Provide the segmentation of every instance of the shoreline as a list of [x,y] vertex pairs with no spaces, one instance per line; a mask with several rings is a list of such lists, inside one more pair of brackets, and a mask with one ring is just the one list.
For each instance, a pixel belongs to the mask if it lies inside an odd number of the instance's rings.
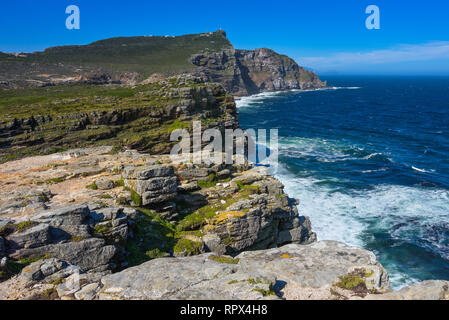
[[[326,237],[323,238],[323,226],[328,225],[319,222],[320,229],[314,229],[314,217],[310,210],[312,207],[316,207],[316,203],[310,201],[310,192],[304,192],[303,188],[297,188],[299,181],[295,182],[295,174],[287,171],[285,173],[279,165],[279,170],[272,175],[282,182],[286,187],[286,193],[293,197],[298,198],[301,202],[307,199],[307,204],[304,206],[299,205],[298,208],[300,215],[306,215],[310,216],[313,231],[317,232],[318,240],[333,240],[340,241],[349,245],[353,245],[362,248],[367,248],[364,244],[351,241],[346,241],[343,239],[348,237],[334,237],[334,234],[325,233]],[[392,261],[384,258],[383,262],[388,266],[391,262],[390,268],[392,279],[395,284],[393,289],[398,290],[429,278],[422,274],[421,278],[416,272],[401,272],[400,266],[394,258]],[[265,92],[263,93],[244,97],[236,101],[237,109],[245,108],[256,108],[263,105],[265,99],[287,92],[295,92],[299,90],[290,90],[288,91]],[[361,87],[330,87],[325,89],[305,90],[300,90],[304,92],[309,91],[320,91],[329,90],[348,89],[353,90]],[[379,187],[378,192],[382,193],[383,188]],[[304,194],[306,198],[299,196],[298,193]],[[319,214],[316,218],[320,221],[321,215]],[[247,109],[249,113],[256,111]],[[246,124],[251,127],[251,121]],[[329,221],[333,221],[332,214]],[[326,190],[323,189],[323,194],[326,194]],[[442,275],[438,279],[444,278]],[[358,201],[357,197],[354,201]],[[332,208],[336,207],[333,204]],[[255,101],[257,103],[250,103]]]

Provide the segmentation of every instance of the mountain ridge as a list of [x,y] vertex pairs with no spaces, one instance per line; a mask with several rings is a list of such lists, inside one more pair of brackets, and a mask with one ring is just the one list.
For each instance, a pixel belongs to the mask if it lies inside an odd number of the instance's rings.
[[50,47],[40,52],[14,54],[0,53],[0,89],[15,89],[70,84],[108,84],[135,85],[143,82],[147,83],[167,77],[186,73],[197,76],[208,82],[217,82],[223,85],[228,92],[237,96],[248,95],[262,92],[295,89],[309,89],[325,87],[326,83],[321,81],[316,74],[301,67],[292,59],[266,48],[251,50],[235,49],[223,30],[215,32],[174,36],[156,36],[118,37],[100,40],[88,44]]

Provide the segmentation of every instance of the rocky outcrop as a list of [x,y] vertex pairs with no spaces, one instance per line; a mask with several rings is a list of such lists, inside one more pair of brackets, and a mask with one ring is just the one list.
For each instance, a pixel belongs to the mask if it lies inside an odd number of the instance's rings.
[[177,195],[178,179],[175,175],[174,167],[170,166],[152,165],[139,168],[131,166],[125,168],[122,176],[123,176],[126,186],[136,191],[141,198],[141,204],[144,206],[160,204],[174,199]]
[[100,270],[115,270],[120,259],[119,254],[119,248],[113,244],[124,243],[128,237],[128,219],[122,208],[102,208],[94,204],[90,207],[85,204],[63,206],[52,210],[45,210],[36,214],[21,222],[12,220],[4,226],[1,232],[5,239],[6,252],[9,258],[18,261],[27,261],[38,260],[48,257],[56,258],[77,266],[81,271]]
[[[126,89],[93,87],[102,98],[87,93],[77,93],[73,99],[62,98],[42,103],[25,104],[0,115],[0,163],[12,160],[33,154],[46,154],[77,147],[97,146],[104,144],[106,140],[118,149],[125,147],[151,153],[169,153],[173,145],[177,143],[170,140],[170,133],[176,129],[191,129],[193,121],[202,121],[202,131],[212,127],[222,130],[238,128],[237,112],[234,101],[219,84],[201,84],[200,79],[187,76],[179,76],[163,81]],[[42,90],[42,99],[46,100],[48,93]],[[67,94],[71,94],[71,87],[66,87]],[[23,110],[35,110],[31,113],[23,113]],[[48,90],[56,90],[55,94],[59,95],[57,87]],[[56,114],[51,110],[59,110]]]
[[[185,258],[166,258],[154,260],[112,275],[104,276],[101,281],[102,288],[98,295],[100,299],[140,300],[171,299],[203,300],[220,299],[245,299],[249,300],[262,299],[340,299],[340,295],[348,298],[354,296],[364,296],[370,291],[382,292],[389,289],[388,275],[371,252],[334,242],[318,242],[310,245],[298,245],[292,244],[279,248],[261,251],[245,252],[234,258],[228,257],[219,257],[209,254]],[[359,278],[364,287],[365,292],[349,289],[341,289],[338,285],[340,278],[354,271],[364,269],[364,274]]]
[[192,56],[190,61],[200,69],[192,71],[194,75],[200,77],[205,81],[209,81],[221,83],[226,89],[229,92],[235,96],[243,96],[272,91],[282,91],[296,89],[300,89],[304,90],[322,88],[327,86],[326,82],[322,82],[315,73],[307,70],[301,67],[292,59],[284,55],[280,55],[272,50],[266,48],[251,50],[236,50],[232,47],[219,52],[211,52],[199,53]]
[[[45,285],[55,279],[52,273],[42,271],[42,266],[49,264],[66,282],[76,272],[85,276],[114,272],[158,258],[193,256],[208,252],[237,255],[245,250],[265,249],[291,243],[305,244],[316,240],[308,218],[299,215],[295,201],[284,194],[282,184],[263,170],[247,162],[241,165],[195,165],[188,162],[173,164],[169,156],[152,156],[131,150],[111,155],[112,146],[71,150],[53,155],[23,159],[1,165],[0,200],[0,218],[1,254],[6,256],[0,270],[1,280],[9,279],[4,286],[9,298],[15,295],[15,289],[33,282]],[[90,298],[101,286],[90,285],[79,297]],[[70,288],[58,288],[59,298],[73,293]],[[37,294],[34,289],[29,295]]]
[[239,63],[245,83],[250,84],[249,90],[247,90],[249,94],[271,91],[279,91],[297,89],[301,89],[306,90],[326,87],[326,82],[322,82],[315,73],[307,70],[301,67],[292,59],[284,55],[281,55],[269,49],[264,48],[252,50],[236,50],[236,57]]
[[449,300],[449,281],[434,280],[425,281],[416,283],[406,287],[398,291],[377,295],[373,295],[371,294],[366,297],[367,300]]
[[[336,300],[359,299],[448,299],[448,283],[444,281],[431,281],[415,284],[396,292],[390,291],[388,275],[372,252],[331,241],[316,242],[308,218],[300,215],[296,207],[297,202],[284,194],[282,184],[261,168],[250,164],[213,166],[172,163],[169,156],[152,156],[129,150],[119,154],[110,154],[111,147],[77,149],[54,155],[25,159],[0,165],[0,193],[14,198],[0,204],[7,208],[0,217],[0,256],[0,278],[0,299],[283,299],[293,300],[328,299]],[[150,192],[147,205],[142,205],[143,196]],[[81,169],[91,174],[68,174]],[[6,205],[10,201],[22,204],[14,207]],[[34,200],[27,203],[25,194]],[[96,187],[98,180],[105,188]]]

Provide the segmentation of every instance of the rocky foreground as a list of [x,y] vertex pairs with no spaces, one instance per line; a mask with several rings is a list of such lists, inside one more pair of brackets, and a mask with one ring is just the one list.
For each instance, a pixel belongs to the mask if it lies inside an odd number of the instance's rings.
[[104,299],[449,299],[449,283],[444,281],[429,281],[413,285],[398,292],[391,292],[387,273],[371,252],[335,242],[317,242],[308,218],[299,215],[296,207],[297,201],[284,194],[282,184],[262,169],[251,165],[196,166],[190,163],[173,164],[168,156],[152,156],[129,150],[118,154],[111,146],[72,150],[47,156],[32,157],[0,165],[0,282],[0,299],[76,299],[81,300]]

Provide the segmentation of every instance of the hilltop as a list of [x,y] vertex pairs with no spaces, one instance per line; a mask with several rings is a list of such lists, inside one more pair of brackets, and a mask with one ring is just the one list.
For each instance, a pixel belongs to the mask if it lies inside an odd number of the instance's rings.
[[297,65],[295,61],[270,49],[236,50],[228,39],[224,30],[211,33],[194,34],[173,37],[165,36],[120,37],[97,41],[87,45],[65,46],[48,48],[42,52],[14,54],[0,53],[0,89],[15,89],[66,84],[110,84],[133,85],[152,82],[171,76],[186,73],[201,77],[204,81],[221,83],[230,94],[237,95],[245,95],[277,90],[318,88],[326,85],[315,74]]

